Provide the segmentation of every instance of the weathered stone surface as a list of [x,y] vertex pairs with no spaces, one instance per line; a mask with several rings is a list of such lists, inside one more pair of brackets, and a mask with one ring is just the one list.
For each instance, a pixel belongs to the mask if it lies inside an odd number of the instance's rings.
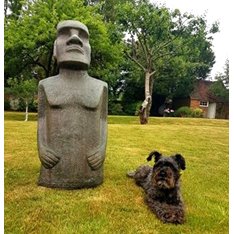
[[54,47],[54,54],[57,60],[59,67],[59,75],[40,81],[38,95],[39,99],[38,108],[38,150],[41,163],[41,169],[38,184],[42,186],[49,187],[69,189],[74,189],[86,187],[95,187],[103,182],[103,166],[105,155],[107,136],[107,113],[108,91],[107,84],[88,75],[87,70],[90,64],[90,56],[91,50],[89,42],[89,33],[87,27],[79,21],[70,21],[64,21],[59,23],[57,29],[58,32]]

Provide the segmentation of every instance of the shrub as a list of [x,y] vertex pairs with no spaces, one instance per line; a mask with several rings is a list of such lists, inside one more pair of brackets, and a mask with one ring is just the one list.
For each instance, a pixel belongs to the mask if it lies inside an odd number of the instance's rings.
[[137,116],[139,112],[140,107],[142,103],[143,102],[134,102],[136,103],[125,104],[124,107],[124,113],[127,115],[133,116],[133,115]]
[[120,103],[110,102],[109,101],[108,108],[108,114],[115,115],[123,115],[123,108],[121,104]]
[[[37,112],[37,100],[32,99],[32,101],[31,99],[28,105],[28,110],[31,112]],[[19,111],[25,111],[26,105],[25,106],[25,102],[21,97],[19,100],[19,105],[17,109]]]
[[32,112],[37,112],[38,108],[37,110],[38,106],[38,102],[36,98],[35,100],[32,100],[29,104],[29,111]]
[[187,106],[183,106],[183,107],[178,108],[175,113],[175,116],[178,117],[190,117],[199,118],[203,117],[203,110],[199,108],[197,108],[193,109]]
[[17,98],[10,98],[9,101],[10,105],[10,109],[16,111],[18,110],[19,106],[19,99]]
[[6,110],[6,111],[11,109],[10,103],[9,100],[4,100],[4,110]]
[[192,109],[191,109],[187,106],[183,106],[179,108],[175,111],[175,116],[178,117],[192,117]]
[[200,108],[196,108],[192,110],[192,117],[196,118],[200,118],[203,117],[203,110]]
[[143,102],[139,102],[135,103],[135,111],[134,115],[137,116],[139,115],[139,111],[141,107],[142,103]]

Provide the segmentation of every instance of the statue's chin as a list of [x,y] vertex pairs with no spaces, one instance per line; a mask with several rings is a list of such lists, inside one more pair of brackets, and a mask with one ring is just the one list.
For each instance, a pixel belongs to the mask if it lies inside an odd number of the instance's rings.
[[60,62],[59,65],[60,68],[65,68],[75,70],[88,70],[89,66],[89,64],[85,62],[79,61],[62,61],[64,62]]

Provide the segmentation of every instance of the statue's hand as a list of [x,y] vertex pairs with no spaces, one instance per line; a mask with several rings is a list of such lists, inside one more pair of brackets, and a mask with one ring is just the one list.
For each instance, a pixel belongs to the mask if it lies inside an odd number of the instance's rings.
[[52,168],[59,162],[60,158],[60,156],[59,156],[52,150],[47,147],[42,147],[39,154],[40,156],[40,160],[43,166],[48,169]]
[[103,163],[105,158],[104,155],[104,154],[100,148],[98,150],[89,154],[88,153],[87,159],[89,164],[92,169],[92,170],[96,170],[100,168],[101,167]]

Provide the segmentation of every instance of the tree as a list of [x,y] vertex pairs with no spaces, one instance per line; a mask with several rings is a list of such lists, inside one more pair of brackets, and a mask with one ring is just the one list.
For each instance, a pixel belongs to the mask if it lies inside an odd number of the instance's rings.
[[215,78],[216,82],[213,83],[210,88],[210,92],[217,97],[221,99],[225,102],[228,102],[229,100],[229,60],[227,59],[225,63],[224,71],[225,72],[216,74]]
[[[105,17],[100,14],[101,5],[94,1],[72,0],[71,1],[59,0],[55,1],[51,0],[36,0],[34,1],[26,0],[21,2],[22,6],[17,18],[9,17],[5,22],[5,58],[4,62],[5,84],[9,77],[19,77],[19,74],[26,74],[29,76],[34,76],[39,80],[57,74],[57,64],[53,57],[53,44],[56,37],[56,26],[59,21],[69,19],[75,19],[80,21],[88,26],[90,34],[90,43],[92,48],[91,59],[91,65],[89,70],[89,74],[96,78],[104,80],[109,83],[109,90],[117,89],[116,82],[120,77],[120,72],[122,64],[124,60],[122,54],[122,33],[116,29],[114,23],[104,21]],[[113,94],[117,92],[109,92],[111,100],[117,98]]]
[[222,81],[224,85],[228,90],[229,88],[229,59],[227,59],[225,63],[224,72],[223,76],[222,77]]
[[22,8],[22,1],[20,0],[4,0],[4,12],[5,18],[18,18],[20,14],[20,12]]
[[114,64],[119,64],[121,49],[120,43],[110,39],[109,26],[104,23],[102,16],[98,13],[99,9],[98,5],[85,6],[84,1],[82,0],[73,0],[69,1],[61,0],[56,1],[50,0],[47,1],[43,0],[28,1],[23,1],[22,9],[18,18],[16,19],[8,19],[5,23],[5,77],[15,77],[24,72],[36,75],[39,80],[57,73],[57,69],[56,62],[53,58],[53,45],[56,35],[56,26],[59,21],[69,19],[76,19],[82,22],[88,26],[91,35],[90,40],[92,48],[92,62],[90,71],[91,75],[101,79],[116,70],[117,66]]
[[208,37],[210,33],[215,33],[218,29],[217,25],[212,26],[212,30],[207,29],[204,17],[196,17],[190,14],[181,14],[179,10],[171,12],[163,6],[158,6],[151,4],[146,0],[133,1],[128,1],[124,4],[119,5],[118,16],[118,20],[120,24],[125,31],[127,36],[125,54],[130,60],[134,62],[144,75],[145,98],[140,108],[139,115],[141,124],[147,124],[152,102],[152,94],[155,80],[157,85],[166,79],[170,80],[170,85],[168,91],[168,95],[172,95],[181,84],[188,84],[188,79],[192,80],[196,78],[205,78],[214,63],[214,54],[211,48],[212,37]]
[[25,112],[25,121],[28,121],[28,106],[31,100],[33,99],[37,92],[37,82],[34,78],[30,79],[21,79],[19,80],[15,78],[9,78],[7,84],[8,82],[9,87],[5,88],[5,92],[15,97],[16,98],[22,98],[24,102],[26,107]]

